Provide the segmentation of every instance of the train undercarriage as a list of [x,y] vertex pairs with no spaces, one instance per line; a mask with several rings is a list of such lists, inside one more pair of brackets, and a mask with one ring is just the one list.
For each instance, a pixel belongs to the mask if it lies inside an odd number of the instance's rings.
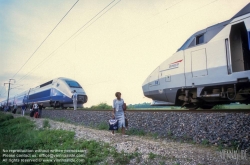
[[247,79],[243,79],[238,82],[239,83],[233,84],[229,84],[214,86],[191,88],[182,89],[178,90],[176,97],[176,105],[184,107],[191,109],[195,109],[199,108],[206,109],[210,109],[214,107],[215,105],[224,104],[228,104],[238,102],[242,104],[250,104],[250,84]]

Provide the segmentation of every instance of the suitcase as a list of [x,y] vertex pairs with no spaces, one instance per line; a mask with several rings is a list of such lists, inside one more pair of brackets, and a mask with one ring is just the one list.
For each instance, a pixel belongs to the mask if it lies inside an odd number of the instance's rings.
[[118,120],[114,119],[110,119],[109,122],[109,130],[118,130]]
[[37,112],[35,112],[34,117],[37,118],[39,117],[39,113]]
[[16,109],[15,109],[11,112],[14,114],[16,114]]
[[30,113],[30,117],[33,117],[34,115],[34,111],[33,109]]

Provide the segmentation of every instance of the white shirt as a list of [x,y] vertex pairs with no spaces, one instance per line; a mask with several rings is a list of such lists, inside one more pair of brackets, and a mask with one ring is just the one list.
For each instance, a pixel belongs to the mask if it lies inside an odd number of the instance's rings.
[[123,107],[124,101],[123,99],[117,100],[119,99],[114,99],[113,102],[113,108],[118,112],[119,111],[123,111]]
[[38,105],[36,104],[34,104],[33,107],[34,109],[38,109]]
[[73,96],[73,100],[77,100],[77,94],[78,93],[74,92],[72,98]]

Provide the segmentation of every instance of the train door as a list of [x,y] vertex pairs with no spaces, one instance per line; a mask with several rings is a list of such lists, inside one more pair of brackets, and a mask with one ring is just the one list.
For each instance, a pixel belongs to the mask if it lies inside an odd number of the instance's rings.
[[[240,23],[232,25],[229,37],[231,54],[231,59],[230,64],[231,62],[231,68],[230,67],[229,70],[229,74],[231,69],[232,73],[233,72],[238,72],[248,70],[250,70],[250,52],[249,47],[250,49],[249,40],[249,33],[247,30],[244,22],[240,22]],[[228,47],[227,38],[226,40],[226,48]]]
[[202,84],[205,81],[200,81],[207,79],[208,74],[207,61],[207,55],[206,44],[204,44],[204,36],[205,32],[194,37],[189,47],[191,48],[185,50],[185,69],[186,87],[188,87],[188,88],[193,86]]

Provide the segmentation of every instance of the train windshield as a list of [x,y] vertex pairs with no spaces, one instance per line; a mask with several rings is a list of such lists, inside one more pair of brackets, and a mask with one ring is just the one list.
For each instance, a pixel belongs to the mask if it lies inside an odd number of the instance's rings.
[[77,82],[73,81],[66,81],[66,82],[70,87],[75,88],[82,88]]
[[178,49],[177,52],[181,50],[183,50],[187,48],[191,41],[192,37],[192,36],[181,46],[182,47]]

